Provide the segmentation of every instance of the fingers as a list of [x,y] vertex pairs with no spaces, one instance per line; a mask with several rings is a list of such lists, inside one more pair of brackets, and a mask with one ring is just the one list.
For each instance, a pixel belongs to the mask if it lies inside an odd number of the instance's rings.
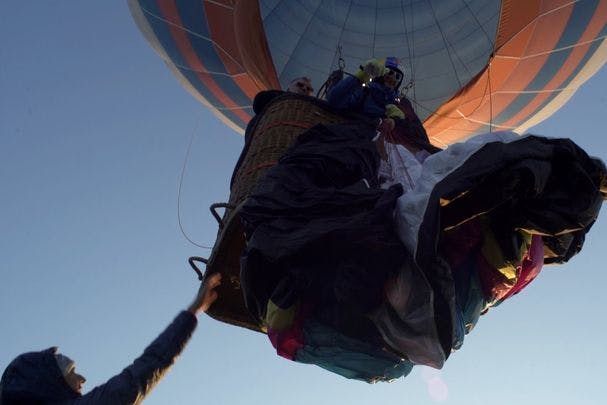
[[211,304],[217,299],[218,295],[216,291],[211,291],[208,297],[208,302],[209,306]]
[[205,280],[205,288],[212,290],[221,284],[221,280],[222,276],[220,273],[215,273]]

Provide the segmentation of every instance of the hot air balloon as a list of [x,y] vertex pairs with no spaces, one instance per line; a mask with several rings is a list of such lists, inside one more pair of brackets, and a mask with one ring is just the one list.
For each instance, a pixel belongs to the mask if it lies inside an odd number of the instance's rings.
[[[370,382],[389,380],[408,374],[416,363],[440,368],[478,321],[480,315],[517,293],[536,277],[544,263],[563,263],[579,252],[607,194],[607,171],[602,161],[590,157],[570,140],[516,135],[554,113],[606,61],[607,0],[562,1],[558,0],[399,1],[281,0],[246,1],[128,0],[131,12],[141,31],[184,87],[227,125],[248,138],[232,178],[230,202],[211,207],[220,229],[210,259],[191,258],[190,265],[200,260],[207,264],[207,273],[222,272],[227,278],[209,315],[219,320],[267,334],[279,355],[303,363],[313,363],[341,375]],[[317,86],[337,71],[354,71],[371,58],[397,57],[405,77],[403,93],[424,123],[430,142],[421,158],[416,147],[391,144],[389,153],[399,150],[420,161],[414,174],[411,166],[391,161],[392,181],[377,176],[382,163],[374,143],[377,124],[331,108],[324,100],[279,92],[297,77],[310,77]],[[223,217],[214,211],[219,206],[227,209]],[[437,149],[466,139],[442,152]]]
[[307,75],[319,87],[343,59],[346,70],[354,70],[367,59],[392,55],[398,57],[406,68],[410,87],[409,95],[434,144],[441,146],[491,130],[513,130],[520,133],[550,116],[572,96],[576,89],[604,64],[607,56],[606,32],[607,2],[603,0],[584,0],[575,2],[528,0],[427,1],[391,0],[366,2],[306,0],[297,2],[274,0],[249,1],[241,0],[199,1],[157,0],[128,0],[131,11],[141,31],[185,88],[231,128],[242,133],[252,115],[252,99],[260,90],[286,88],[291,79]]

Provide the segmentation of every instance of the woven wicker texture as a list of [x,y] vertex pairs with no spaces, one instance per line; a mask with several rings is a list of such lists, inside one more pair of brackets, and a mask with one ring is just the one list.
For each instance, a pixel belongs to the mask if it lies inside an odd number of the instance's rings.
[[280,158],[300,134],[317,124],[331,124],[343,122],[349,119],[330,110],[323,102],[307,97],[285,94],[272,101],[262,113],[252,131],[252,135],[247,153],[235,175],[229,202],[235,209],[226,211],[217,239],[207,266],[207,274],[219,272],[223,275],[222,285],[218,289],[219,297],[208,312],[210,316],[220,321],[258,331],[262,331],[262,327],[250,317],[245,307],[240,286],[240,257],[245,245],[245,241],[238,213],[240,207],[269,168],[276,164]]
[[297,137],[301,133],[319,123],[328,124],[343,122],[345,118],[323,107],[321,103],[311,102],[305,98],[296,97],[291,95],[283,95],[271,103],[266,109],[254,129],[249,149],[245,158],[236,174],[229,202],[235,206],[246,198],[257,182],[271,166],[275,164]]

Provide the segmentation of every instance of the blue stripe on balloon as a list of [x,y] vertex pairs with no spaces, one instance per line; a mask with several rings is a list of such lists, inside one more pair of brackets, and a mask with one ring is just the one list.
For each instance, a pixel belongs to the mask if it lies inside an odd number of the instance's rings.
[[[181,20],[185,28],[188,39],[198,58],[209,72],[212,72],[213,79],[226,95],[238,106],[245,106],[250,105],[253,103],[228,73],[219,55],[217,50],[211,41],[205,38],[212,38],[209,30],[203,2],[199,1],[183,0],[175,0]],[[214,73],[224,73],[218,75]]]
[[[581,1],[575,4],[572,13],[564,30],[555,48],[566,47],[577,43],[580,39],[588,24],[594,15],[599,2],[599,0],[590,0],[585,2]],[[524,90],[536,92],[543,90],[548,83],[556,76],[563,66],[570,55],[574,48],[570,47],[559,51],[553,51],[545,62],[541,69],[534,78]],[[537,95],[537,93],[523,93],[516,97],[503,112],[493,119],[493,123],[498,125],[506,122],[512,118],[525,108]],[[577,73],[583,67],[589,56],[587,56],[578,66],[575,70]],[[555,91],[553,96],[549,97],[550,101],[561,92]],[[513,125],[515,126],[529,118],[524,116],[520,122]],[[570,81],[576,75],[573,75],[567,80]]]
[[[563,82],[562,88],[566,87],[574,80],[584,67],[588,61],[594,54],[600,45],[602,41],[597,41],[591,45],[581,61],[564,83]],[[540,111],[556,98],[562,91],[555,91],[528,116],[534,115]],[[523,122],[526,118],[520,121]]]
[[[180,69],[180,71],[194,89],[199,93],[216,108],[229,118],[233,123],[242,128],[246,126],[247,122],[244,121],[230,110],[226,109],[224,104],[220,102],[206,86],[199,80],[197,73],[190,70]],[[238,106],[243,107],[250,108],[250,101],[249,103]],[[218,76],[213,76],[213,80],[218,81]]]
[[[177,67],[193,88],[197,90],[210,104],[223,111],[226,107],[205,85],[198,76],[197,72],[193,71],[179,50],[172,36],[167,22],[155,16],[162,16],[162,11],[158,8],[157,0],[140,0],[143,9],[150,12],[143,12],[159,42],[169,57],[171,63]],[[186,29],[208,37],[208,28],[206,24],[202,2],[193,2],[178,0],[176,4],[183,24]],[[186,31],[187,37],[197,56],[208,70],[225,72],[225,68],[218,56],[211,42],[205,39]],[[239,106],[250,106],[252,102],[229,75],[210,75],[221,90]],[[237,125],[242,127],[247,124],[236,115],[231,112],[224,113]],[[198,22],[193,21],[195,15],[200,16],[202,21]]]

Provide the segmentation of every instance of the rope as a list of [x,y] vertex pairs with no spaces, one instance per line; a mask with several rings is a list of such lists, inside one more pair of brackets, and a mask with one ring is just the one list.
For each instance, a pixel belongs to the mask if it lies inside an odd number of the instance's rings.
[[[352,7],[352,1],[350,1],[350,3],[348,7],[348,10],[343,21],[343,26],[342,24],[341,29],[338,40],[337,42],[340,55],[340,59],[341,57],[341,41],[345,30],[345,26],[349,18]],[[331,66],[330,71],[328,72],[330,75],[333,66],[334,60],[331,64]],[[337,55],[334,55],[334,59],[335,57]]]
[[[415,78],[415,62],[414,64],[415,56],[415,20],[414,18],[415,14],[413,11],[413,2],[410,2],[411,18],[411,41],[412,45],[411,50],[412,54],[411,65],[411,81],[414,82]],[[416,100],[416,90],[415,86],[412,86],[413,92],[413,99]],[[417,111],[414,112],[417,114]]]
[[492,131],[493,125],[493,108],[492,99],[491,78],[491,73],[490,75],[491,69],[491,63],[492,63],[491,59],[490,59],[487,71],[489,94],[489,102],[490,116],[489,129],[489,133],[493,132]]
[[414,19],[413,6],[411,1],[409,5],[410,12],[408,13],[411,17],[411,41],[409,38],[409,29],[407,25],[406,19],[406,15],[404,3],[401,3],[401,10],[403,14],[403,18],[402,20],[405,33],[405,39],[407,43],[408,54],[408,58],[410,73],[410,80],[408,84],[401,90],[401,97],[407,94],[410,89],[413,89],[413,98],[416,99],[415,89],[413,85],[415,78],[414,62],[415,56],[414,31]]
[[325,100],[327,92],[336,84],[341,81],[344,75],[345,61],[342,56],[342,47],[339,43],[333,58],[338,57],[338,69],[331,72],[325,81],[322,85],[317,91],[316,98],[320,99]]
[[179,227],[181,232],[185,239],[193,245],[201,248],[210,250],[212,247],[199,244],[193,241],[186,233],[183,226],[181,219],[181,212],[180,208],[181,202],[181,194],[184,176],[191,149],[196,132],[197,132],[200,121],[200,118],[198,118],[195,126],[192,132],[182,167],[179,183],[178,189],[177,204],[177,214]]
[[[414,99],[410,100],[418,106],[423,110],[430,113],[430,115],[437,116],[442,118],[453,119],[458,119],[461,117],[456,117],[448,116],[443,114],[439,114],[430,108],[426,107],[419,103]],[[478,105],[472,110],[471,114],[477,111],[483,104],[483,102],[487,94],[487,91],[490,86],[490,79],[489,75],[490,65],[488,67],[488,79],[486,83],[484,88],[482,97],[481,97]]]
[[453,72],[454,72],[460,88],[463,87],[462,83],[457,72],[453,58],[449,49],[451,44],[448,42],[437,17],[431,1],[427,0],[427,2],[432,12],[433,17],[436,25],[440,33],[445,44],[445,48],[449,57],[452,66]]
[[[466,7],[470,14],[478,25],[481,30],[484,34],[488,41],[491,45],[492,50],[495,51],[495,44],[493,40],[491,38],[478,19],[476,15],[472,10],[466,0],[462,0],[462,1]],[[502,5],[503,7],[503,2]]]

